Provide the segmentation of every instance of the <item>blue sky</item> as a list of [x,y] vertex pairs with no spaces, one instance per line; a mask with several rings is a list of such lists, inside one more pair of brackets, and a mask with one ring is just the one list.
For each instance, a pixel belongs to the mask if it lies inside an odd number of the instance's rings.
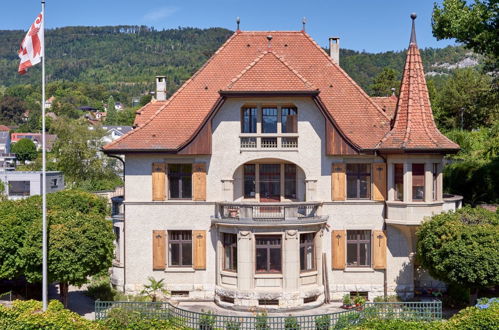
[[[409,41],[410,27],[410,13],[415,12],[419,15],[416,22],[418,43],[421,47],[444,47],[455,42],[451,40],[436,41],[431,32],[431,16],[434,0],[286,0],[134,0],[46,0],[47,5],[46,24],[48,28],[79,25],[101,26],[106,25],[142,25],[153,26],[158,29],[184,27],[222,27],[234,30],[236,17],[241,17],[241,30],[300,30],[302,17],[307,17],[306,30],[319,44],[325,46],[329,36],[339,36],[341,40],[341,47],[362,51],[375,52],[406,49]],[[42,6],[39,0],[0,0],[0,29],[18,29],[27,30]]]

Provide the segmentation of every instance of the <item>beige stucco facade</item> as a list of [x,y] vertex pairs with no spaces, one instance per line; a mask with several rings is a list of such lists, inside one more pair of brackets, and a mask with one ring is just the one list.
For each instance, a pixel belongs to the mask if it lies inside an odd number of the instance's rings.
[[[167,289],[187,299],[212,300],[223,306],[234,308],[249,308],[259,306],[264,301],[273,303],[267,308],[293,308],[312,307],[322,304],[326,295],[337,301],[350,292],[366,292],[370,300],[386,293],[409,297],[413,295],[416,271],[414,267],[415,230],[425,217],[458,207],[456,200],[448,201],[442,198],[442,155],[390,155],[328,156],[325,151],[326,120],[310,97],[267,97],[263,98],[228,98],[212,119],[212,155],[195,156],[154,153],[126,154],[124,214],[124,222],[116,221],[117,230],[121,231],[119,249],[119,260],[113,268],[112,281],[117,287],[129,292],[139,292],[149,276],[165,280]],[[250,207],[262,207],[257,186],[255,197],[245,199],[243,191],[244,180],[243,164],[296,164],[296,198],[280,200],[296,213],[293,203],[308,202],[317,204],[313,218],[299,222],[299,214],[282,221],[221,221],[220,204],[224,202],[247,203],[254,203]],[[291,104],[298,110],[297,131],[297,146],[290,148],[262,148],[260,144],[254,149],[241,148],[241,108],[247,105],[258,107],[269,105],[278,107]],[[333,270],[331,263],[332,257],[331,234],[333,230],[385,230],[387,238],[386,269],[373,269],[371,265]],[[158,162],[195,164],[206,163],[206,201],[178,200],[152,201],[151,165]],[[344,201],[332,201],[331,167],[333,163],[362,164],[387,163],[387,201],[377,201],[370,199],[348,199]],[[191,267],[172,267],[167,264],[164,270],[153,270],[153,242],[152,234],[153,230],[206,230],[206,269],[195,269]],[[255,244],[257,235],[272,235],[281,238],[281,272],[267,274],[255,272]],[[223,270],[222,233],[237,234],[237,273]],[[300,271],[300,234],[313,233],[314,270]],[[425,164],[424,184],[425,196],[423,201],[412,201],[411,163]],[[395,201],[393,164],[403,164],[404,200]],[[438,173],[434,177],[433,164],[437,164]]]

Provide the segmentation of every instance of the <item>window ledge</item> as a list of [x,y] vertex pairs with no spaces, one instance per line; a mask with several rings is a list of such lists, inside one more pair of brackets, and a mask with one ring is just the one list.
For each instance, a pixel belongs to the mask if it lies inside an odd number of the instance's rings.
[[344,269],[344,272],[359,273],[373,273],[376,271],[372,268],[366,267],[348,267]]
[[318,274],[318,271],[317,270],[313,270],[311,271],[304,271],[300,273],[300,277],[303,277],[314,276]]
[[238,273],[237,272],[233,272],[222,270],[220,272],[221,275],[229,277],[237,277],[238,275]]
[[257,273],[253,276],[256,278],[283,278],[283,274],[264,273]]
[[195,271],[193,268],[189,267],[171,267],[165,269],[165,273],[194,273]]

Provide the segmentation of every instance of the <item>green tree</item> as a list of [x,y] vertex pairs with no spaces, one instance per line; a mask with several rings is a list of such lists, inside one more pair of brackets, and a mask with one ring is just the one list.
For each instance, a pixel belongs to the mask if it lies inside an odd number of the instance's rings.
[[115,108],[115,102],[113,96],[110,96],[108,100],[107,106],[106,117],[106,124],[109,125],[115,125],[117,122],[117,111]]
[[22,101],[22,99],[16,97],[5,95],[0,101],[0,121],[4,124],[11,124],[13,125],[22,123],[23,114],[27,110],[26,103]]
[[143,106],[150,102],[152,98],[152,95],[151,94],[147,94],[142,96],[141,95],[140,102],[140,106]]
[[499,119],[499,105],[497,102],[497,95],[494,94],[492,86],[492,79],[486,74],[480,72],[472,68],[455,70],[451,75],[435,98],[435,104],[438,109],[438,113],[437,118],[439,126],[445,129],[461,128],[461,120],[463,128],[469,130],[478,128],[482,126],[490,126],[495,121]]
[[134,121],[137,109],[135,108],[131,108],[133,109],[125,109],[117,113],[117,116],[116,125],[132,126]]
[[494,62],[496,67],[499,54],[499,39],[497,36],[497,32],[499,21],[499,5],[497,0],[475,0],[474,2],[462,0],[444,0],[441,6],[435,3],[432,18],[433,35],[439,39],[446,39],[453,38],[462,43],[475,52],[486,55]]
[[22,139],[21,139],[17,142],[12,144],[11,148],[11,152],[16,154],[16,159],[23,162],[24,163],[27,161],[31,161],[37,158],[37,150],[35,145],[33,141],[29,139],[25,138],[24,138]]
[[375,76],[372,83],[369,88],[372,92],[372,96],[390,96],[392,93],[392,88],[394,88],[397,92],[400,86],[400,81],[397,77],[397,71],[391,68],[384,68],[379,74]]
[[481,208],[474,208],[466,207],[454,212],[444,213],[434,216],[429,220],[425,221],[417,231],[417,257],[423,268],[427,269],[432,276],[447,283],[462,286],[473,290],[476,295],[476,289],[494,286],[499,284],[499,214],[491,212]]
[[100,150],[103,145],[101,140],[104,135],[104,131],[98,127],[91,129],[88,128],[88,124],[83,120],[74,121],[58,120],[52,124],[54,132],[59,136],[52,150],[57,163],[57,168],[65,174],[66,183],[68,187],[76,187],[91,191],[108,189],[112,189],[122,183],[112,167]]

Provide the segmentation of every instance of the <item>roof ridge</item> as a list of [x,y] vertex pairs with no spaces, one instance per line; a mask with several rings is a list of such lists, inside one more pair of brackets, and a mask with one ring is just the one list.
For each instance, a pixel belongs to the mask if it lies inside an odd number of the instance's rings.
[[197,75],[204,70],[204,68],[217,56],[214,56],[218,54],[225,48],[227,44],[239,34],[237,31],[232,34],[218,50],[198,69],[190,78],[186,80],[178,90],[167,100],[163,106],[158,109],[155,113],[140,126],[108,144],[103,148],[107,149],[111,147],[119,142],[127,136],[131,135],[147,126],[168,104],[170,104],[173,99],[191,82],[192,82]]
[[300,31],[303,35],[309,39],[317,48],[321,50],[322,55],[326,57],[330,63],[332,63],[334,67],[338,69],[340,73],[352,83],[361,93],[368,101],[370,103],[375,106],[379,113],[383,115],[389,122],[391,119],[370,97],[340,66],[339,64],[335,63],[332,59],[315,41],[304,31]]

